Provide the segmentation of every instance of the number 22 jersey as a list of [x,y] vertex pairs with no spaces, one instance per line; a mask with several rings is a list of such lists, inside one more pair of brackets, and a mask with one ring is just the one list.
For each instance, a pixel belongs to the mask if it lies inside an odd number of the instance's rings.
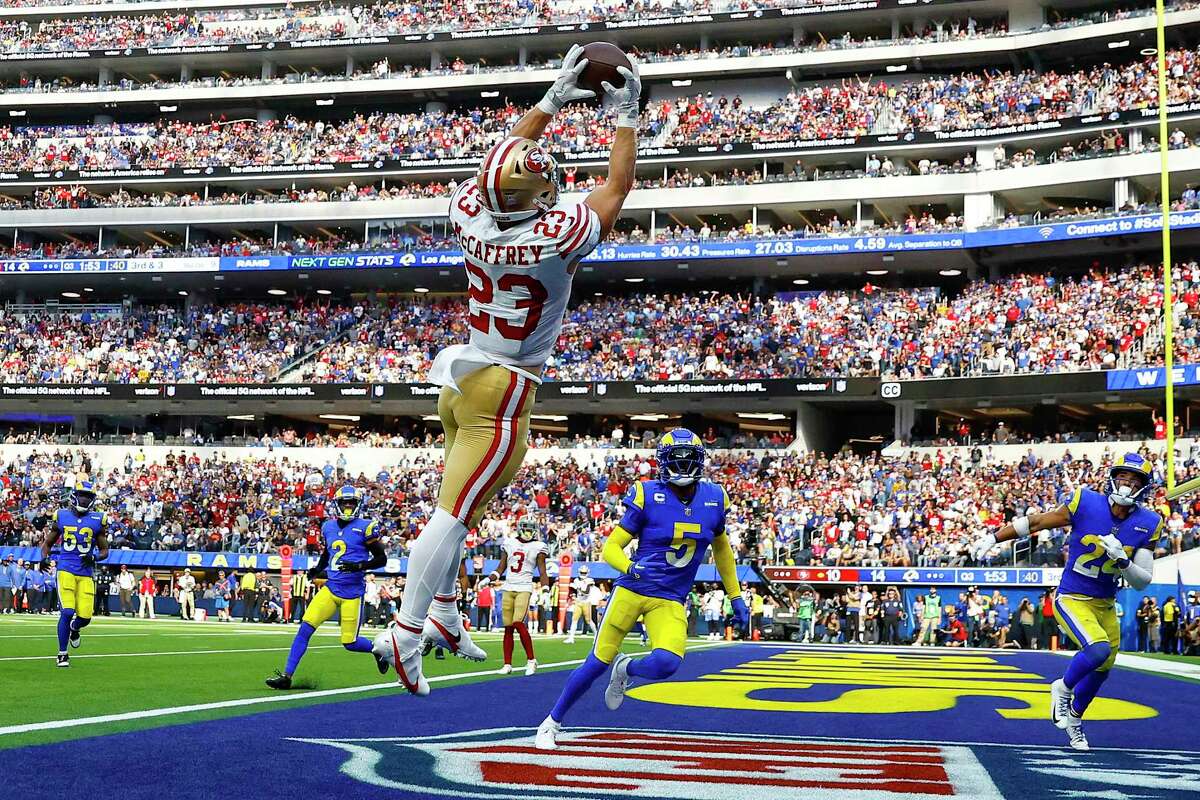
[[1135,506],[1125,521],[1113,516],[1107,495],[1085,488],[1079,488],[1064,502],[1070,514],[1071,526],[1066,563],[1058,591],[1063,594],[1076,594],[1094,598],[1113,598],[1117,594],[1119,573],[1099,542],[1100,537],[1111,533],[1119,539],[1130,556],[1138,549],[1153,550],[1163,530],[1163,521],[1160,515],[1140,505]]
[[583,202],[560,199],[554,207],[532,219],[501,229],[480,202],[478,183],[468,178],[457,187],[451,198],[449,217],[464,254],[464,265],[468,275],[470,343],[497,363],[518,366],[542,366],[552,353],[560,333],[577,262],[593,250],[600,240],[601,224],[597,214]]

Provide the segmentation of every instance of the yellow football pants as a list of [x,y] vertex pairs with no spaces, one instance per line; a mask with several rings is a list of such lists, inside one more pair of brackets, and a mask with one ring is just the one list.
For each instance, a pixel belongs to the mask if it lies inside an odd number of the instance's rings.
[[349,644],[357,641],[360,625],[361,598],[343,598],[334,594],[327,586],[323,586],[312,599],[303,617],[303,621],[317,628],[336,613],[340,614],[340,640],[342,644]]
[[595,640],[594,653],[601,662],[610,663],[615,657],[623,640],[641,616],[652,649],[665,649],[683,658],[686,644],[687,624],[684,606],[677,601],[641,595],[622,587],[617,587],[610,599]]
[[1109,657],[1097,670],[1110,670],[1116,659],[1121,643],[1120,621],[1115,611],[1115,600],[1110,598],[1093,598],[1075,594],[1056,594],[1054,602],[1054,614],[1059,626],[1074,642],[1081,649],[1096,642],[1106,641],[1112,646]]
[[60,606],[64,609],[73,609],[78,617],[85,619],[91,619],[93,615],[95,596],[95,584],[92,577],[75,575],[60,569],[57,574],[58,580],[58,590]]

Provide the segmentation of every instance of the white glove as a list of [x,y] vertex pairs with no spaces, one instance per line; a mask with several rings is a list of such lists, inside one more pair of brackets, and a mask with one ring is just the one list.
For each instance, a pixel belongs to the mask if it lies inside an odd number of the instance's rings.
[[554,115],[567,103],[595,98],[595,92],[578,86],[578,78],[587,65],[589,60],[580,57],[584,48],[576,43],[568,51],[555,81],[538,103],[537,108],[547,114]]
[[1121,565],[1129,563],[1129,556],[1125,551],[1124,547],[1116,536],[1110,533],[1103,536],[1099,537],[1099,542],[1103,547],[1109,559]]
[[994,534],[989,532],[984,534],[974,541],[971,547],[971,553],[973,558],[978,562],[993,547],[998,543]]
[[620,89],[615,87],[607,81],[601,82],[606,94],[617,113],[617,127],[638,128],[640,119],[639,106],[641,91],[640,75],[637,63],[633,58],[629,57],[632,69],[617,67],[618,71],[626,81]]

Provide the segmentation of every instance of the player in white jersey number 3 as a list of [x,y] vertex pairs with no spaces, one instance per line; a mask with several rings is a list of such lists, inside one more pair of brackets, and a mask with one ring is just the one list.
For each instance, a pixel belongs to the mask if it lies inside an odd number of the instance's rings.
[[519,635],[526,657],[525,675],[535,674],[537,665],[532,640],[526,622],[529,612],[535,567],[540,577],[541,584],[547,587],[549,580],[546,560],[548,549],[542,538],[541,528],[533,520],[523,519],[518,524],[516,536],[508,538],[504,543],[503,552],[497,568],[489,577],[489,581],[496,582],[501,574],[507,576],[502,588],[501,606],[504,627],[503,646],[504,663],[500,674],[511,674],[515,635]]
[[472,642],[462,626],[456,603],[458,569],[468,529],[477,525],[490,499],[510,482],[527,450],[529,416],[543,367],[558,338],[577,263],[609,234],[633,185],[641,85],[636,66],[620,72],[626,83],[619,89],[605,83],[605,100],[615,108],[617,126],[606,183],[580,202],[559,198],[557,162],[536,141],[565,104],[595,97],[577,84],[586,63],[579,45],[569,51],[555,81],[541,101],[521,118],[508,136],[489,150],[475,179],[462,182],[450,199],[450,218],[464,253],[469,289],[470,343],[446,348],[435,358],[429,380],[442,386],[438,409],[445,433],[445,466],[436,510],[412,547],[398,625],[377,638],[376,649],[395,667],[401,682],[412,694],[425,695],[430,691],[421,669],[422,637],[438,642],[460,657],[483,661],[487,654]]

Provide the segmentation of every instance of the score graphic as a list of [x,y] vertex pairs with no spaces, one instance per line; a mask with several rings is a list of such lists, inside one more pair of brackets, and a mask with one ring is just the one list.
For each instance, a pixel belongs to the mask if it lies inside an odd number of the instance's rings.
[[788,583],[953,585],[1017,586],[1056,586],[1061,577],[1062,569],[1023,568],[964,569],[942,568],[885,568],[783,567],[763,567],[764,574],[773,582]]

